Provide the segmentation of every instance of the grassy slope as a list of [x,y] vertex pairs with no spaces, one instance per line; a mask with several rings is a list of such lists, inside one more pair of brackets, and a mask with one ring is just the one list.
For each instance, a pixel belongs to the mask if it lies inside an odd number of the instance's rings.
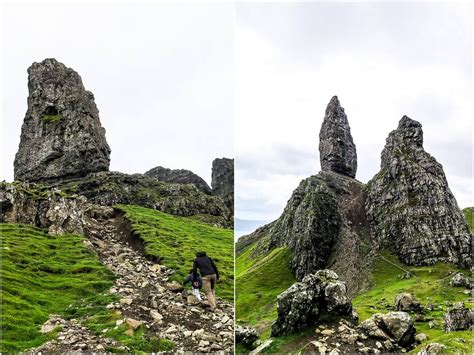
[[1,351],[17,351],[40,345],[49,338],[39,332],[40,325],[47,320],[49,314],[57,313],[64,314],[67,306],[79,299],[92,296],[110,287],[113,283],[113,275],[105,269],[94,255],[84,248],[82,242],[84,238],[76,235],[58,236],[48,236],[40,229],[30,226],[6,224],[0,224],[2,266],[1,270],[2,288]]
[[[450,351],[471,351],[471,335],[469,331],[464,331],[445,333],[443,329],[444,313],[448,307],[444,301],[454,302],[465,301],[467,306],[473,307],[473,303],[468,303],[469,295],[463,294],[464,289],[449,286],[449,272],[460,271],[455,266],[441,263],[432,266],[420,267],[409,267],[400,263],[396,257],[385,252],[375,261],[372,277],[372,289],[358,295],[353,301],[353,305],[358,312],[362,321],[377,313],[384,313],[393,310],[396,294],[403,292],[410,292],[425,306],[430,302],[437,305],[433,311],[425,311],[423,322],[416,322],[417,333],[426,333],[429,339],[415,349],[417,351],[428,343],[433,342],[439,342],[448,346]],[[416,277],[401,280],[400,276],[404,272],[392,264],[397,265],[412,272]],[[430,320],[435,322],[435,327],[431,330],[428,325]]]
[[238,323],[256,326],[261,334],[261,337],[265,338],[269,336],[271,323],[276,319],[276,297],[290,286],[296,281],[289,266],[291,257],[291,252],[285,248],[278,248],[273,250],[269,253],[255,258],[250,257],[255,245],[255,243],[246,248],[236,259],[236,318]]
[[162,258],[163,264],[177,271],[174,277],[177,281],[181,282],[190,270],[197,251],[205,251],[215,262],[219,270],[221,280],[216,289],[217,295],[228,300],[233,300],[234,286],[234,263],[233,230],[218,228],[205,223],[188,218],[175,216],[155,210],[133,205],[119,205],[118,208],[125,212],[125,217],[131,222],[133,231],[145,242],[145,249],[148,254]]

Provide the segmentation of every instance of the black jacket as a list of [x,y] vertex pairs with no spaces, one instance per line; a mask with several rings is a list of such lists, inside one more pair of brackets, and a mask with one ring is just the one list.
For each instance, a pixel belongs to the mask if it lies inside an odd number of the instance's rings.
[[216,266],[214,262],[211,258],[207,256],[205,252],[200,252],[202,253],[198,253],[196,258],[193,264],[193,270],[194,274],[197,274],[197,270],[198,268],[202,277],[209,275],[216,274],[216,278],[219,279],[219,274]]
[[200,276],[196,273],[191,273],[184,281],[183,285],[185,285],[189,282],[191,282],[193,288],[196,289],[201,289],[202,287],[202,280]]

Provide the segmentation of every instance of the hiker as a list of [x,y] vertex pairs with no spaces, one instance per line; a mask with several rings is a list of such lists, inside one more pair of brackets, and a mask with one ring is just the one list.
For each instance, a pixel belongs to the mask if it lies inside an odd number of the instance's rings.
[[193,273],[197,275],[197,270],[199,269],[203,282],[203,286],[208,302],[212,311],[216,308],[215,287],[216,282],[219,280],[219,274],[216,266],[214,262],[211,258],[207,256],[205,252],[196,252],[196,258],[193,264]]
[[189,274],[187,278],[184,281],[183,286],[187,284],[189,282],[191,282],[192,288],[192,292],[193,294],[198,300],[200,302],[202,301],[199,290],[202,288],[202,280],[198,273],[194,273],[193,269],[191,269]]

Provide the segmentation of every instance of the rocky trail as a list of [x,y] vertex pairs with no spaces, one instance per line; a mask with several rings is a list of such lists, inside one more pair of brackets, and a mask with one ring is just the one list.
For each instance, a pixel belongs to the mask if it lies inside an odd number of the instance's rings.
[[[218,298],[218,308],[212,313],[205,304],[199,304],[193,296],[189,297],[178,282],[168,280],[174,271],[152,261],[143,254],[143,246],[131,233],[123,218],[115,213],[107,218],[89,218],[85,231],[88,239],[84,241],[85,246],[97,253],[103,264],[117,276],[114,286],[108,291],[121,297],[119,302],[106,305],[116,315],[116,326],[126,323],[130,336],[138,328],[146,329],[147,336],[168,339],[176,344],[172,352],[232,352],[234,340],[233,326],[234,310],[233,305]],[[62,352],[66,351],[99,352],[111,347],[126,351],[131,350],[114,340],[93,334],[87,329],[80,325],[81,319],[66,321],[55,315],[51,315],[49,320],[43,325],[42,332],[50,331],[59,324],[62,328],[55,340],[49,341],[31,352]],[[206,296],[202,295],[204,301]]]

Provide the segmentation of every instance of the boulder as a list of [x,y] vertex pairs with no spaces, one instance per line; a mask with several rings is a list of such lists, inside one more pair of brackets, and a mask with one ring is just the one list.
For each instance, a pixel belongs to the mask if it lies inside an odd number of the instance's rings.
[[297,282],[277,297],[277,307],[278,317],[276,321],[272,326],[272,336],[280,336],[296,330],[317,324],[321,316],[334,318],[347,317],[351,318],[352,312],[352,305],[346,293],[346,287],[344,283],[340,281],[337,274],[330,270],[321,270],[313,274],[307,275],[301,282]]
[[397,129],[390,133],[382,153],[381,170],[367,185],[367,193],[366,210],[372,233],[380,239],[383,248],[387,248],[403,262],[409,265],[431,265],[437,262],[450,262],[465,267],[471,267],[471,249],[470,245],[471,235],[464,217],[449,187],[442,165],[423,149],[423,131],[420,123],[405,116],[400,121]]
[[455,304],[452,308],[448,309],[445,315],[444,328],[445,332],[449,332],[461,330],[466,330],[470,329],[470,328],[473,323],[473,312],[468,308],[466,308],[463,302],[460,302]]
[[191,184],[204,193],[211,194],[211,189],[207,183],[200,177],[196,174],[191,171],[183,169],[170,169],[159,166],[145,172],[144,175],[164,182],[170,183],[183,184]]
[[235,329],[235,341],[244,345],[248,348],[253,348],[253,345],[256,340],[258,340],[258,335],[257,331],[253,328],[249,327],[244,327],[236,324]]
[[404,348],[410,348],[415,342],[415,335],[416,331],[413,320],[412,320],[407,312],[390,312],[386,314],[376,314],[359,325],[358,328],[368,336],[376,339],[389,340]]
[[271,339],[267,339],[258,346],[253,350],[249,353],[249,355],[253,355],[258,354],[265,352],[267,352],[266,350],[270,347],[273,342],[273,340]]
[[449,285],[455,287],[461,287],[470,288],[470,282],[469,278],[468,278],[461,273],[459,272],[453,276],[449,282]]
[[415,296],[410,293],[401,293],[396,296],[395,305],[395,309],[398,311],[403,311],[407,312],[410,311],[417,312],[421,311],[421,307],[420,303],[416,300]]
[[350,128],[344,109],[340,103],[336,95],[330,101],[326,109],[325,115],[319,136],[319,147],[321,170],[334,172],[354,178],[356,176],[357,164],[357,159],[356,148],[351,135]]
[[77,72],[54,59],[46,59],[39,63],[33,63],[28,70],[28,84],[29,94],[27,102],[28,106],[21,132],[19,148],[14,160],[14,172],[15,180],[22,181],[52,181],[85,176],[91,172],[108,171],[111,151],[105,137],[105,130],[101,125],[93,94],[84,88],[81,78]]

